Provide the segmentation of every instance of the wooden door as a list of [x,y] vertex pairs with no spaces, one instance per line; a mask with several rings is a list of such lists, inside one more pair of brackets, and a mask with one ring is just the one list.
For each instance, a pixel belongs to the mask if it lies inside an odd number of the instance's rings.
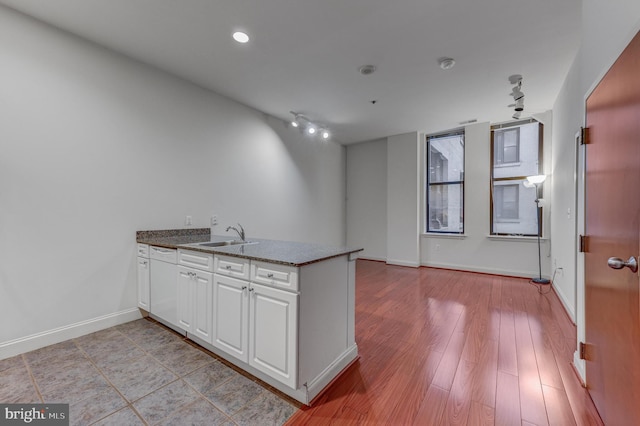
[[640,306],[638,274],[625,267],[616,271],[607,265],[609,257],[617,257],[626,260],[639,255],[640,181],[640,32],[620,56],[587,100],[586,115],[588,134],[586,177],[586,219],[587,251],[585,255],[585,278],[586,290],[585,301],[587,357],[586,368],[588,390],[603,420],[608,425],[640,425]]

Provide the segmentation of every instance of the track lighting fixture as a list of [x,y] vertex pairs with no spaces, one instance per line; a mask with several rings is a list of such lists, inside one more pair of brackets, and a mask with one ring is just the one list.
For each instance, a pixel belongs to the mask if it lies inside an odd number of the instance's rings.
[[519,119],[524,108],[524,94],[522,91],[522,84],[523,80],[522,75],[514,74],[509,77],[509,83],[516,85],[512,89],[510,96],[512,96],[515,102],[514,104],[509,105],[509,107],[514,107],[515,112],[512,118]]
[[299,113],[293,111],[289,111],[294,117],[290,123],[291,127],[304,129],[305,133],[309,135],[320,135],[322,139],[327,140],[330,138],[330,134],[329,130],[314,123],[305,116]]

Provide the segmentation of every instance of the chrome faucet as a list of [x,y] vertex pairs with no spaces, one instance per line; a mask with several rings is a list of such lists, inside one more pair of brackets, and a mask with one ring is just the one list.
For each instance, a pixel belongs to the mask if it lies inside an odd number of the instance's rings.
[[240,223],[238,223],[238,227],[240,228],[238,231],[238,228],[232,226],[228,226],[226,229],[226,232],[229,232],[229,230],[234,230],[238,235],[240,239],[244,242],[246,241],[245,238],[245,231]]

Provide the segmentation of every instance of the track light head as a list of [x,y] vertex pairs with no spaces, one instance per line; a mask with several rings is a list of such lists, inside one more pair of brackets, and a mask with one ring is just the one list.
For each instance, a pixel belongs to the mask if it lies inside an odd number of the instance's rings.
[[520,89],[519,87],[514,87],[512,92],[511,95],[514,99],[516,101],[520,100],[524,98],[524,94]]
[[519,74],[515,74],[508,77],[510,83],[513,84],[521,84],[523,76]]
[[514,109],[515,109],[516,112],[520,112],[524,110],[524,103],[522,99],[518,101],[517,101]]

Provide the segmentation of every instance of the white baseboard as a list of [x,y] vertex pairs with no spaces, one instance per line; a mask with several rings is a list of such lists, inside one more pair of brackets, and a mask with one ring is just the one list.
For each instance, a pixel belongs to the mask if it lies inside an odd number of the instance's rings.
[[308,399],[307,404],[313,400],[321,391],[339,375],[341,371],[345,369],[352,362],[358,357],[358,349],[355,343],[342,354],[314,379],[307,384],[307,397]]
[[572,309],[570,309],[571,304],[570,306],[566,297],[562,291],[560,287],[554,285],[553,287],[565,310],[573,323],[574,324],[576,324],[576,320],[575,311]]
[[434,262],[422,262],[422,266],[455,270],[490,274],[497,275],[509,276],[527,278],[531,278],[535,276],[535,273],[526,272],[515,270],[496,268],[489,268],[477,266],[471,266],[458,264],[454,264]]
[[582,383],[586,383],[586,367],[585,360],[581,359],[580,360],[580,355],[579,351],[575,351],[574,354],[573,360],[573,364],[577,373],[582,381]]
[[366,260],[377,261],[386,262],[386,258],[382,257],[369,256],[363,255],[358,255],[358,259]]
[[24,353],[94,332],[141,318],[142,316],[137,307],[76,323],[20,338],[0,343],[0,360]]
[[388,259],[387,258],[386,263],[390,265],[404,266],[417,268],[421,266],[419,262],[410,262],[402,260],[392,259]]

